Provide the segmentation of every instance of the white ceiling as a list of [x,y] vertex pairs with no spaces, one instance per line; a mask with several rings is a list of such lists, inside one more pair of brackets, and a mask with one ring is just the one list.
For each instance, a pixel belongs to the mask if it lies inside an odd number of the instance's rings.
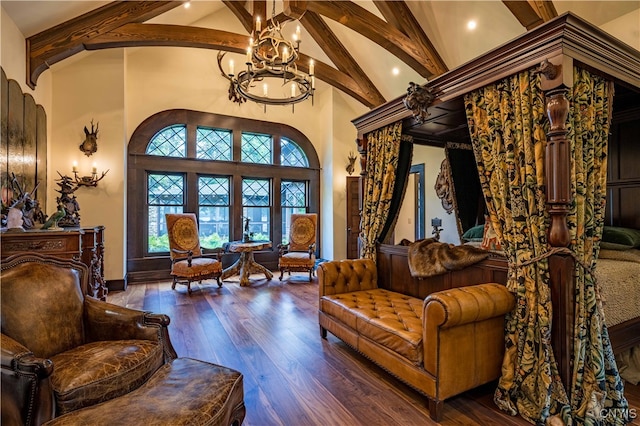
[[[407,0],[407,4],[450,70],[522,34],[526,31],[502,2],[497,0],[479,1],[417,1]],[[423,78],[383,48],[336,22],[324,19],[387,100],[392,99],[405,93],[409,81],[424,82]],[[610,32],[620,30],[619,34],[613,34],[635,47],[640,46],[640,14],[631,14],[640,10],[640,0],[628,1],[557,1],[553,2],[558,14],[570,11]],[[110,2],[106,1],[11,1],[1,0],[0,4],[25,36],[30,36]],[[186,25],[207,26],[243,34],[247,33],[239,22],[220,0],[191,0],[191,8],[178,7],[148,22]],[[320,48],[303,29],[301,51],[328,64],[332,64]],[[371,0],[353,0],[360,6],[381,17]],[[625,16],[625,29],[606,24]],[[478,24],[474,31],[467,30],[466,23],[473,18]],[[392,76],[391,71],[396,66],[400,72],[398,76]],[[271,14],[271,4],[269,0],[267,10]],[[276,14],[282,9],[277,3]]]

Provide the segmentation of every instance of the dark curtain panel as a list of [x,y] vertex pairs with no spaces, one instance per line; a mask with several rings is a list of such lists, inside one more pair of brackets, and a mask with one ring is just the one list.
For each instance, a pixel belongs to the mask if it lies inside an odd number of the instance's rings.
[[400,209],[405,195],[408,179],[410,173],[413,150],[413,143],[402,139],[398,156],[397,176],[391,200],[390,207],[387,219],[384,225],[378,241],[385,242],[391,235],[395,227]]
[[474,155],[471,144],[448,143],[445,147],[445,153],[448,161],[454,188],[454,208],[457,215],[460,237],[466,231],[476,225],[483,224],[485,220],[483,216],[485,212],[483,196]]

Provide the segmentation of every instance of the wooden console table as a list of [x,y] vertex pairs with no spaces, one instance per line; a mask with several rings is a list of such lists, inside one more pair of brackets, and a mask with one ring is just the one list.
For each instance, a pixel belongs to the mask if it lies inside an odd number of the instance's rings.
[[85,264],[89,269],[90,276],[87,294],[106,301],[107,289],[104,278],[104,226],[94,226],[96,227],[66,228],[59,230],[30,230],[23,232],[1,232],[1,248],[0,259],[3,261],[10,256],[30,252],[53,256],[61,258],[78,260]]
[[250,286],[249,275],[253,273],[264,273],[267,280],[272,280],[273,274],[268,269],[255,261],[253,252],[272,247],[271,241],[249,242],[241,242],[230,242],[228,246],[228,251],[241,253],[239,259],[231,266],[225,269],[222,274],[221,279],[225,279],[235,275],[240,275],[240,286]]

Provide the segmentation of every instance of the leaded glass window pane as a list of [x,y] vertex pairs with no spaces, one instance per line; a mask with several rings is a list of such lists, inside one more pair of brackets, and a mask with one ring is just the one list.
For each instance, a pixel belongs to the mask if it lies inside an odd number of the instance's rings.
[[266,179],[243,179],[242,186],[243,212],[243,217],[249,219],[249,231],[253,240],[270,240],[270,219],[271,209],[270,180]]
[[229,241],[230,230],[229,221],[230,207],[229,203],[230,197],[230,178],[226,177],[220,177],[200,176],[198,182],[199,214],[199,226],[200,242],[203,247],[211,248],[220,247],[225,243]]
[[295,213],[306,213],[308,203],[306,190],[307,184],[306,182],[294,181],[287,181],[283,180],[281,183],[282,223],[282,243],[287,244],[289,241],[289,234],[291,218],[291,215]]
[[281,138],[281,165],[285,166],[300,167],[308,167],[309,165],[308,159],[302,149],[294,142],[286,138]]
[[242,190],[243,206],[270,206],[270,181],[267,179],[244,179],[242,183]]
[[232,157],[232,132],[229,130],[214,129],[201,127],[198,127],[196,133],[196,157],[199,159],[226,161],[231,161]]
[[182,213],[184,202],[184,179],[183,175],[175,175],[167,174],[153,173],[148,175],[148,187],[147,196],[148,214],[147,249],[149,253],[165,252],[169,252],[169,246],[165,215],[168,213]]
[[241,161],[250,163],[269,164],[273,164],[272,145],[272,136],[270,135],[249,133],[243,133],[241,140]]
[[148,178],[148,205],[184,205],[184,179],[183,175],[160,174],[149,173]]
[[158,132],[153,137],[147,146],[146,154],[160,156],[175,157],[186,158],[186,146],[187,142],[186,129],[186,125],[177,125],[165,128]]

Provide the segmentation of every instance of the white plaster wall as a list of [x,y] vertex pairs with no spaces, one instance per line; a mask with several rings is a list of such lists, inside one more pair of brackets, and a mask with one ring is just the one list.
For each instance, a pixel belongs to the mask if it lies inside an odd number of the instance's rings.
[[640,9],[636,9],[636,10],[600,26],[602,29],[610,34],[640,51]]
[[[355,153],[358,157],[356,140],[357,136],[357,130],[350,120],[363,114],[367,111],[364,106],[337,90],[333,89],[333,113],[332,117],[333,127],[331,144],[332,148],[331,162],[332,166],[331,175],[327,177],[326,182],[331,182],[331,194],[327,194],[333,201],[332,212],[333,226],[327,229],[332,230],[333,256],[326,258],[333,259],[345,259],[347,255],[346,183],[348,158],[350,152]],[[360,173],[359,161],[356,161],[356,168],[354,172],[354,176]]]
[[436,180],[440,170],[440,166],[445,157],[444,149],[436,147],[415,145],[414,150],[412,164],[425,164],[425,212],[426,238],[432,237],[432,232],[431,219],[437,217],[442,219],[442,231],[440,235],[440,241],[456,244],[460,244],[460,239],[458,234],[456,217],[454,213],[448,214],[444,209],[441,202],[436,193],[434,187]]
[[[119,280],[125,276],[125,230],[123,216],[125,205],[125,165],[122,154],[126,146],[124,103],[124,53],[121,48],[94,52],[83,59],[66,66],[55,67],[53,71],[53,110],[49,149],[50,154],[48,192],[49,210],[54,209],[58,186],[51,178],[59,178],[57,171],[65,175],[72,176],[72,162],[77,161],[80,174],[89,175],[95,162],[99,172],[109,169],[108,175],[95,187],[81,187],[75,192],[80,208],[81,226],[105,225],[105,280]],[[99,126],[98,137],[98,151],[88,158],[78,148],[85,137],[83,129],[90,126],[92,119]]]
[[25,37],[16,26],[10,16],[5,12],[4,8],[1,8],[0,23],[0,64],[4,70],[8,79],[16,80],[20,85],[24,93],[28,93],[32,95],[37,103],[43,106],[49,116],[51,109],[51,71],[46,71],[41,74],[37,82],[35,91],[26,85],[26,52]]

